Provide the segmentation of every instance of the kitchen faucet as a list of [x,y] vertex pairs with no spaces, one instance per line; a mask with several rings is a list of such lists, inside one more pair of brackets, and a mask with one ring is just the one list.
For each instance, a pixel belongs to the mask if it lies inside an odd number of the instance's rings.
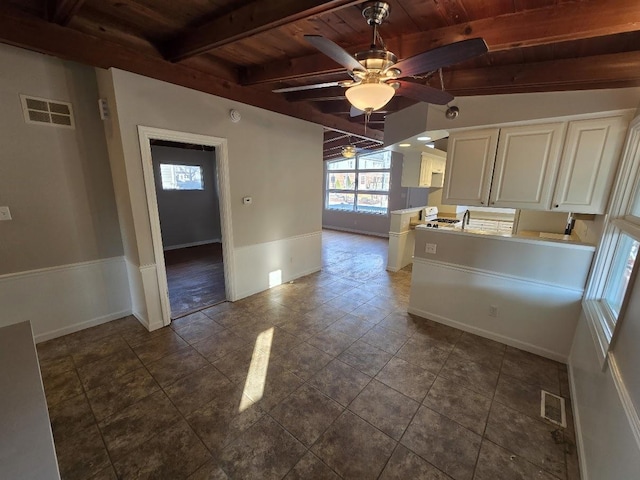
[[465,219],[466,221],[466,225],[468,225],[470,220],[470,210],[467,209],[464,214],[463,217],[462,222],[462,226],[461,227],[463,231],[465,227]]

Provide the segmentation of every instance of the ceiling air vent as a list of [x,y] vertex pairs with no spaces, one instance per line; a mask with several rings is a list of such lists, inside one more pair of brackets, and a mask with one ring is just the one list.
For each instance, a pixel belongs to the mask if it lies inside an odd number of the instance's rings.
[[35,97],[20,95],[25,121],[32,124],[44,124],[52,126],[67,128],[75,128],[72,106],[70,103],[56,101]]

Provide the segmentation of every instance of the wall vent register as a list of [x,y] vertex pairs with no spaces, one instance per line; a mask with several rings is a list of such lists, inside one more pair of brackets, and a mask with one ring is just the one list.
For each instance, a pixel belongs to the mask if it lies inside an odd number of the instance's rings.
[[70,103],[50,100],[42,98],[20,95],[25,122],[32,124],[42,124],[51,126],[75,129],[75,124],[72,106]]

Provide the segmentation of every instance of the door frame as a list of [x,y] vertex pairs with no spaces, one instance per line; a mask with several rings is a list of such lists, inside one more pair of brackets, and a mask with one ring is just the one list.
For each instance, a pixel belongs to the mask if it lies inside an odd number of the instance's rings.
[[171,323],[171,312],[162,237],[161,231],[151,148],[151,140],[161,140],[209,146],[214,147],[216,170],[218,182],[224,274],[226,299],[232,301],[236,300],[235,283],[235,269],[233,239],[227,139],[223,138],[138,125],[138,132],[142,161],[146,198],[147,202],[161,307],[164,327]]

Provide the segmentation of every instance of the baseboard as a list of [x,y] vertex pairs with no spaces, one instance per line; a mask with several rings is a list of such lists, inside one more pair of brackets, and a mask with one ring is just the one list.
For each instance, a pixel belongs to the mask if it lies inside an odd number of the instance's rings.
[[199,246],[216,243],[221,243],[221,239],[217,238],[213,239],[188,243],[169,246],[164,246],[162,251],[168,251],[197,246]]
[[586,461],[581,425],[579,409],[577,399],[572,363],[568,363],[568,367],[569,383],[571,399],[571,404],[574,420],[574,425],[577,449],[578,453],[580,472],[581,480],[589,480]]
[[34,336],[35,343],[39,343],[73,333],[82,330],[96,326],[115,320],[128,316],[132,314],[131,310],[125,310],[88,320],[71,325],[66,326],[62,328]]
[[340,227],[335,226],[323,225],[323,230],[332,230],[350,233],[360,234],[379,237],[386,238],[390,237],[388,233],[384,233],[367,231]]
[[525,342],[480,328],[476,327],[416,308],[409,307],[408,312],[412,314],[444,324],[476,335],[503,343],[516,348],[564,363],[567,363],[568,359],[566,355],[556,352]]
[[409,230],[405,230],[407,231],[397,232],[390,232],[388,233],[388,237],[400,237],[408,235],[411,231]]
[[276,240],[263,243],[237,247],[234,252],[235,272],[235,296],[231,296],[227,293],[229,300],[234,301],[267,290],[275,284],[281,284],[320,270],[322,265],[321,255],[322,235],[321,230],[309,233]]
[[[287,278],[283,278],[281,285],[295,280],[302,277],[321,271],[321,266],[312,268],[306,271],[300,272]],[[238,297],[237,300],[239,300],[264,291],[260,289],[253,289],[242,292]]]

